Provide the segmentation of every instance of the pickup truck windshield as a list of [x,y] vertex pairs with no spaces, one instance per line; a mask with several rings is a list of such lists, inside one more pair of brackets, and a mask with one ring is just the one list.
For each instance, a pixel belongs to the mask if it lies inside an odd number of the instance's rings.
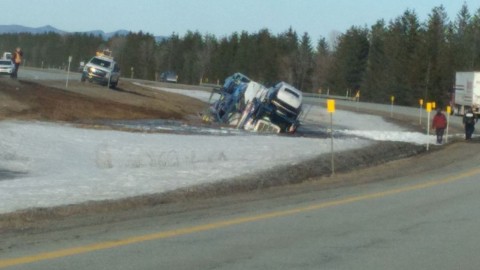
[[92,58],[92,60],[90,62],[93,64],[107,68],[109,68],[111,64],[111,62],[107,61],[97,58]]

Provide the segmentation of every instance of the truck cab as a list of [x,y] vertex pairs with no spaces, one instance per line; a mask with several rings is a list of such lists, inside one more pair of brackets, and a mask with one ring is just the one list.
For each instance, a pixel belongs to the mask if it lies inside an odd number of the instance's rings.
[[114,88],[116,87],[119,81],[120,75],[120,69],[118,64],[111,55],[111,51],[105,51],[96,54],[96,56],[92,57],[84,67],[82,72],[81,81],[83,82],[87,80],[90,82],[94,82]]
[[12,57],[12,53],[10,52],[4,52],[2,56],[2,59],[10,60]]

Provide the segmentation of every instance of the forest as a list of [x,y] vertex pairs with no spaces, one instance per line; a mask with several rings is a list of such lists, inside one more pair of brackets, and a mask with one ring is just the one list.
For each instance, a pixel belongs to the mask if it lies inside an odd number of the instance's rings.
[[330,40],[320,36],[316,42],[306,33],[300,34],[291,28],[282,33],[274,35],[266,28],[255,33],[237,32],[221,38],[212,35],[189,31],[183,36],[173,33],[169,37],[157,42],[150,33],[134,32],[121,36],[117,35],[106,40],[99,36],[82,33],[60,34],[53,33],[35,34],[24,33],[0,35],[0,51],[11,51],[20,46],[24,52],[24,65],[30,67],[67,69],[69,55],[72,59],[71,71],[79,71],[80,62],[88,61],[98,50],[110,49],[120,65],[123,77],[156,80],[162,71],[173,70],[179,75],[179,83],[191,84],[208,83],[223,83],[223,79],[235,72],[244,73],[252,79],[269,86],[278,81],[286,81],[304,92],[341,95],[352,95],[359,91],[361,100],[388,104],[391,96],[395,96],[395,102],[400,105],[417,106],[419,99],[435,101],[442,106],[447,105],[451,91],[454,87],[455,71],[480,71],[480,8],[473,13],[465,3],[453,19],[449,18],[443,6],[433,8],[425,21],[420,21],[418,14],[408,8],[399,16],[388,21],[380,18],[373,26],[353,26],[344,33],[340,33]]

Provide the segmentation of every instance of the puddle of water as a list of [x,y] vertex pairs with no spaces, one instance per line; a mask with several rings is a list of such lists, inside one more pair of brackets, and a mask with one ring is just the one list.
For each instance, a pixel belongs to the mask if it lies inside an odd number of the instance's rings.
[[[216,125],[190,125],[180,121],[158,119],[151,120],[126,120],[104,121],[97,122],[95,123],[116,128],[124,128],[137,131],[154,132],[161,132],[179,134],[210,135],[221,136],[250,135],[254,136],[263,135],[275,135],[277,134],[258,133],[230,127]],[[295,134],[280,134],[280,136],[310,137],[321,138],[325,138],[330,137],[330,133],[328,129],[314,125],[307,125],[301,125]],[[334,137],[338,138],[343,137],[352,137],[350,136],[346,136],[342,134],[334,132]]]
[[0,169],[0,181],[9,180],[13,180],[14,178],[18,178],[26,175],[26,173],[11,171],[3,169]]
[[239,135],[252,134],[246,131],[228,127],[214,126],[188,125],[180,121],[168,120],[157,119],[155,120],[129,120],[107,121],[103,121],[98,124],[114,127],[123,128],[142,131],[159,132],[166,132],[180,134],[188,134],[211,135]]

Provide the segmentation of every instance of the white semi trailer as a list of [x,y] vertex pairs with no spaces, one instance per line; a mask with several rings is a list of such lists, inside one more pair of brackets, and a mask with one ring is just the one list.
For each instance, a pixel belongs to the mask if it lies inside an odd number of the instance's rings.
[[480,114],[480,71],[470,72],[456,72],[455,87],[453,102],[453,110],[456,114],[463,115],[468,109],[472,109],[475,114]]

